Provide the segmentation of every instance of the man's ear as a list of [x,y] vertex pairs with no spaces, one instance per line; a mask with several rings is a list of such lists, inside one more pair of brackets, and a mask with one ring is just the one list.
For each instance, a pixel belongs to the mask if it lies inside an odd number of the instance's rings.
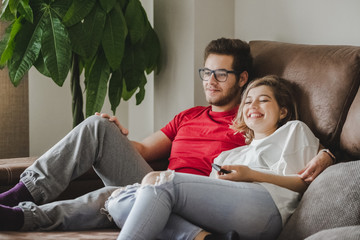
[[239,76],[239,81],[238,83],[239,87],[242,87],[247,83],[248,79],[248,73],[247,71],[243,71]]

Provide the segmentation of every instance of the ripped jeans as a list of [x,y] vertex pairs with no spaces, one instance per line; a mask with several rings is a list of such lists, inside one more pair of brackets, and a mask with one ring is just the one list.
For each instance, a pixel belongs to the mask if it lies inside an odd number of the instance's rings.
[[154,239],[166,230],[167,225],[174,216],[179,216],[192,223],[212,232],[224,233],[233,230],[237,231],[243,239],[276,239],[282,228],[282,220],[279,212],[268,191],[260,185],[255,183],[237,182],[227,181],[189,174],[177,173],[166,171],[164,180],[152,185],[143,186],[134,185],[114,193],[105,206],[117,225],[122,228],[117,240],[128,239]]
[[[106,202],[104,211],[109,213],[109,220],[114,222],[120,229],[122,229],[136,199],[139,189],[141,189],[141,185],[137,183],[125,187],[121,187],[114,191]],[[157,236],[156,239],[171,240],[193,240],[198,234],[202,229],[199,227],[184,219],[180,216],[176,214],[171,214],[165,227]]]

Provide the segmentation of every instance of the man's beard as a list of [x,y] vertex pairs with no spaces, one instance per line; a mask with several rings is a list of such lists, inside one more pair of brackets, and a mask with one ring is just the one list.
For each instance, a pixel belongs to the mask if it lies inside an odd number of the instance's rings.
[[235,99],[235,98],[240,99],[241,89],[243,89],[236,84],[233,88],[231,88],[230,92],[225,96],[219,99],[215,100],[207,99],[208,103],[215,106],[224,106],[226,105]]

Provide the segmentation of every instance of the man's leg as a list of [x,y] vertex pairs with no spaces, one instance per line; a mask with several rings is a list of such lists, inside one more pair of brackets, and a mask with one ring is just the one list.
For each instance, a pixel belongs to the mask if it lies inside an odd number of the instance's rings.
[[40,230],[44,231],[57,230],[81,230],[101,228],[107,228],[116,226],[110,220],[106,213],[103,213],[102,209],[106,200],[117,187],[104,187],[75,199],[69,200],[58,201],[38,206],[34,203],[30,202],[23,202],[12,209],[21,209],[23,224],[16,229],[14,229],[14,226],[18,226],[18,222],[7,223],[7,229],[2,226],[2,230],[17,230],[26,231]]
[[106,186],[121,186],[141,181],[144,175],[152,170],[151,168],[134,148],[126,136],[122,134],[116,125],[103,118],[96,116],[92,116],[85,120],[75,128],[59,142],[22,173],[20,181],[24,184],[31,195],[33,199],[19,199],[15,201],[11,199],[18,192],[11,192],[0,194],[0,204],[4,204],[4,202],[12,202],[13,207],[22,201],[32,200],[36,203],[41,204],[49,202],[57,197],[68,185],[70,181],[85,173],[93,166],[95,170]]

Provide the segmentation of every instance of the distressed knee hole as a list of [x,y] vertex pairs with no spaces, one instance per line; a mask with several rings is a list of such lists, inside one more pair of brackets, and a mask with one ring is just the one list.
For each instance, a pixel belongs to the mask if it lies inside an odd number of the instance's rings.
[[141,186],[152,185],[157,186],[172,180],[174,176],[174,171],[168,170],[169,171],[165,171],[151,172],[149,173],[143,178]]

